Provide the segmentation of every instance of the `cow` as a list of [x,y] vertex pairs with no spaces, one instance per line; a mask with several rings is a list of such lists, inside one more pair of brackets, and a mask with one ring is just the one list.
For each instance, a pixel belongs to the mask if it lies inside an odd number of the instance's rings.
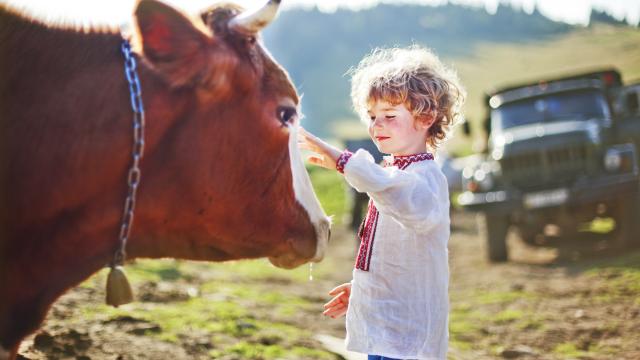
[[[126,246],[127,259],[164,257],[208,261],[267,257],[276,267],[291,268],[322,259],[329,238],[330,222],[316,198],[297,146],[299,97],[286,71],[277,63],[262,45],[258,34],[277,14],[280,0],[270,0],[264,7],[250,12],[230,4],[214,6],[195,18],[157,0],[140,0],[135,5],[131,40],[144,110],[144,155],[139,163],[140,174],[134,218]],[[15,359],[20,341],[39,327],[52,303],[64,292],[111,262],[121,245],[119,238],[132,158],[132,97],[125,71],[122,49],[123,35],[115,29],[86,31],[36,20],[5,5],[0,5],[0,359]]]

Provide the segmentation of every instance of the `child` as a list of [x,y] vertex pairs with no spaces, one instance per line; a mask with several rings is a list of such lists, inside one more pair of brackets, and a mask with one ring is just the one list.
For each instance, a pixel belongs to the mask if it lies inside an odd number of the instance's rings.
[[351,282],[338,286],[328,294],[336,296],[326,304],[324,314],[333,318],[346,314],[347,350],[370,354],[368,359],[445,359],[448,345],[448,255],[447,244],[450,230],[448,188],[446,179],[434,161],[432,154],[448,134],[451,125],[460,115],[460,108],[465,95],[454,72],[445,67],[431,51],[417,46],[402,49],[378,49],[363,59],[353,73],[351,94],[354,108],[368,124],[369,135],[382,153],[391,154],[385,167],[377,165],[369,153],[361,149],[354,153],[339,150],[307,132],[301,131],[301,146],[316,153],[309,158],[311,163],[328,168],[336,168],[357,191],[366,192],[371,198],[367,215],[358,235],[361,242]]

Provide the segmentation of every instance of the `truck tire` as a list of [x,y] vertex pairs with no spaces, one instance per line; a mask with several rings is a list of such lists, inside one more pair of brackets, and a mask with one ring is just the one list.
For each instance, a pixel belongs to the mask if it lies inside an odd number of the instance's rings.
[[508,259],[508,250],[506,242],[506,239],[509,227],[509,219],[507,215],[501,214],[497,214],[485,213],[484,218],[485,235],[487,242],[487,254],[490,262],[506,262]]
[[540,245],[539,242],[540,237],[545,238],[542,234],[543,230],[542,228],[535,226],[521,225],[517,227],[517,232],[521,240],[525,243],[532,246],[536,246]]

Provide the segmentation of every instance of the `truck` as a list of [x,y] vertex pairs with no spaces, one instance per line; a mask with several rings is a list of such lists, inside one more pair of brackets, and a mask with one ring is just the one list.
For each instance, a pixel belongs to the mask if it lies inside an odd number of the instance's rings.
[[[509,253],[506,239],[509,231],[514,230],[524,242],[533,245],[548,245],[551,238],[560,239],[578,238],[585,225],[597,218],[613,220],[612,240],[615,246],[639,245],[640,201],[640,113],[638,107],[640,83],[623,84],[620,72],[612,68],[598,70],[504,87],[487,93],[484,100],[487,113],[484,124],[486,144],[480,160],[466,167],[462,173],[463,190],[457,198],[459,205],[466,210],[478,213],[483,234],[486,239],[488,259],[493,262],[507,261]],[[469,134],[469,127],[465,125],[465,133]]]

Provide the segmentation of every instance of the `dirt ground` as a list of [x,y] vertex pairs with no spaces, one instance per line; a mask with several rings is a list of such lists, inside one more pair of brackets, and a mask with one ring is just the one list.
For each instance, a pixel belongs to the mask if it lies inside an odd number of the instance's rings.
[[[579,239],[562,248],[534,248],[524,245],[511,233],[508,241],[511,251],[511,261],[504,264],[491,264],[486,261],[484,242],[479,235],[475,215],[463,213],[453,213],[450,248],[451,286],[450,359],[640,359],[640,251],[614,251],[606,247],[606,237]],[[67,293],[53,306],[43,327],[21,344],[21,359],[205,359],[209,358],[236,359],[250,356],[211,351],[218,346],[211,334],[195,326],[182,332],[177,341],[165,341],[158,337],[165,329],[156,323],[134,316],[123,315],[106,317],[87,316],[89,310],[81,310],[83,306],[90,308],[102,303],[104,294],[100,288],[80,286]],[[177,283],[145,283],[136,287],[137,296],[143,307],[157,303],[170,304],[203,293],[202,283],[220,276],[230,277],[236,284],[282,292],[296,299],[304,299],[304,305],[279,317],[279,321],[313,334],[320,333],[344,337],[343,320],[331,320],[320,316],[322,304],[327,300],[326,291],[335,285],[349,280],[355,246],[352,234],[344,229],[335,229],[328,256],[329,262],[313,281],[293,281],[277,276],[254,278],[249,276],[200,272]],[[281,344],[284,349],[305,348],[319,351],[284,355],[252,355],[251,358],[336,359],[341,357],[323,352],[320,343],[310,338],[299,338],[261,333],[259,337],[248,337],[249,344]],[[248,296],[234,300],[255,317],[272,320],[278,317],[259,299],[252,299]],[[237,329],[252,328],[253,323],[236,323]],[[216,289],[208,294],[210,301],[216,301]]]

